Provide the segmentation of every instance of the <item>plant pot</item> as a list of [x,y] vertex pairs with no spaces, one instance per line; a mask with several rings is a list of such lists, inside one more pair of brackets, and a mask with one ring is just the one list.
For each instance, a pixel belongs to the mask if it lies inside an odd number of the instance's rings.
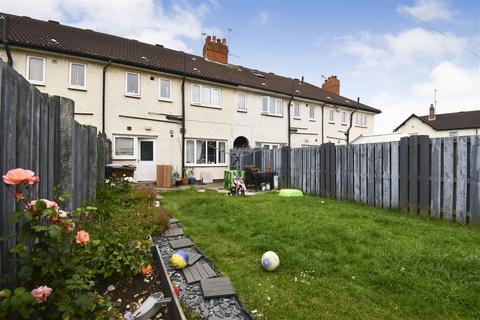
[[180,186],[181,184],[181,180],[175,180],[175,186]]
[[190,177],[189,179],[189,183],[190,185],[194,185],[196,182],[196,181],[195,177]]
[[186,177],[185,177],[181,179],[181,185],[187,185],[189,183],[189,179]]

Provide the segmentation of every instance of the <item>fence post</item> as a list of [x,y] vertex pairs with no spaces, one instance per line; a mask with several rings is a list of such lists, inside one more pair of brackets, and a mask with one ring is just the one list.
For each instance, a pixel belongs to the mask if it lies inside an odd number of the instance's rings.
[[106,140],[104,135],[103,134],[99,134],[97,138],[98,139],[97,148],[97,175],[96,182],[97,180],[97,185],[103,183],[105,179],[105,164]]
[[58,185],[61,191],[71,193],[71,196],[66,198],[64,204],[66,210],[73,210],[74,184],[74,144],[75,140],[74,135],[74,102],[71,100],[60,96],[59,105],[59,121],[57,124],[58,132],[58,148],[56,148],[56,158],[59,160],[57,169],[58,171]]
[[88,138],[88,152],[87,150],[88,158],[88,200],[90,201],[96,198],[97,174],[97,159],[99,158],[97,153],[98,147],[97,129],[93,126],[87,126]]
[[470,158],[471,156],[470,177],[470,219],[469,223],[475,225],[480,225],[480,136],[473,136],[471,139],[471,151]]
[[402,210],[407,211],[408,209],[408,182],[409,160],[409,137],[404,137],[400,139],[399,160],[399,205]]
[[421,159],[419,163],[419,213],[422,215],[428,215],[429,211],[430,203],[429,204],[430,192],[429,182],[430,176],[430,140],[428,135],[418,136],[419,152],[419,159]]

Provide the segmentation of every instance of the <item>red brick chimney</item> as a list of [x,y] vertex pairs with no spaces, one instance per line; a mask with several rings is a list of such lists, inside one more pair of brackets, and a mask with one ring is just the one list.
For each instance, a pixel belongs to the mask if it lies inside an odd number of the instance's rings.
[[340,82],[337,78],[337,76],[331,76],[326,79],[322,86],[323,89],[329,92],[339,95],[340,93]]
[[227,64],[228,62],[228,48],[227,44],[226,39],[218,39],[214,36],[207,36],[204,43],[203,52],[203,57],[208,60],[220,63]]
[[428,120],[431,121],[435,120],[436,119],[435,108],[433,104],[431,104],[429,110]]

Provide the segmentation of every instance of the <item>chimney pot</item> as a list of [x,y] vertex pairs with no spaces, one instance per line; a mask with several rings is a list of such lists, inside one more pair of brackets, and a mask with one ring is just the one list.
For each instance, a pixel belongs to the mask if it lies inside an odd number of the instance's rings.
[[431,104],[429,109],[429,113],[428,120],[431,121],[435,120],[436,118],[435,108],[433,104]]
[[335,94],[338,95],[340,94],[340,82],[337,78],[337,76],[329,76],[324,82],[322,86],[322,89]]

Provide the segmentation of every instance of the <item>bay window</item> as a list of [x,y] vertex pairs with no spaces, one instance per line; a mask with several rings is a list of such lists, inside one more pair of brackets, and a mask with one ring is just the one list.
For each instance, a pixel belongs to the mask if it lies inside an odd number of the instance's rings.
[[186,164],[193,165],[203,165],[226,164],[226,158],[225,154],[226,150],[226,142],[224,141],[211,140],[197,139],[187,139],[185,142],[186,146],[185,151],[185,160]]

